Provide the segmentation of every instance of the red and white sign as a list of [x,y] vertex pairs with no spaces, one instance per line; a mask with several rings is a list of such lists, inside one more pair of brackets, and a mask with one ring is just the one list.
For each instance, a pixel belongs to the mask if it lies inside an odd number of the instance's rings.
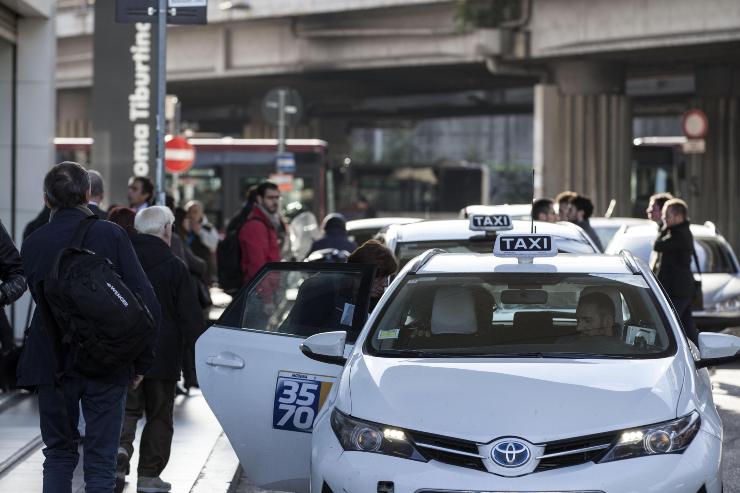
[[175,136],[166,141],[165,146],[165,169],[171,173],[184,173],[191,169],[195,160],[195,150],[185,137],[179,136]]
[[293,180],[294,176],[291,174],[279,173],[276,173],[269,175],[268,180],[278,186],[279,191],[283,192],[287,192],[292,191],[294,187]]
[[685,136],[689,139],[701,139],[706,136],[708,129],[708,119],[703,111],[697,109],[693,109],[686,112],[683,117],[682,125]]

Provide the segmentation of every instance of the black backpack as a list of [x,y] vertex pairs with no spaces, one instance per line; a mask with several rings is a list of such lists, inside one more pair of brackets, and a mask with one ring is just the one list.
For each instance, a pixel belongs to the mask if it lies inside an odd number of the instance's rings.
[[43,303],[42,310],[56,347],[58,369],[60,373],[70,369],[90,378],[109,376],[131,366],[153,340],[155,329],[154,319],[141,298],[127,287],[109,259],[82,247],[85,235],[97,218],[90,216],[82,220],[74,235],[70,246],[60,252],[49,275],[42,283]]
[[217,270],[219,286],[227,293],[233,293],[237,291],[242,287],[244,274],[241,267],[241,250],[239,242],[239,233],[242,226],[246,223],[251,207],[245,206],[239,214],[230,221],[224,239],[219,242],[216,253],[217,257]]

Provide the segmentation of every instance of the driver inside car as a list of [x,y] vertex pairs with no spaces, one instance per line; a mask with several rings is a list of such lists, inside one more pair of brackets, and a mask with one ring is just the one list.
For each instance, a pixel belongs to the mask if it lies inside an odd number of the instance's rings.
[[605,294],[597,292],[590,292],[580,296],[576,311],[577,327],[578,335],[616,337],[615,311],[614,304],[610,298]]

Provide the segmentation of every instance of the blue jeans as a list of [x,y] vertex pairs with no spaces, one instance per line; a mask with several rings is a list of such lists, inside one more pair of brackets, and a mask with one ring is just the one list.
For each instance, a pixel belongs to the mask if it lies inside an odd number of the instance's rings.
[[41,436],[45,445],[43,452],[45,459],[43,466],[43,493],[70,493],[73,474],[79,459],[78,447],[80,436],[77,429],[79,417],[80,405],[86,421],[86,433],[83,441],[84,459],[83,467],[87,493],[113,493],[115,485],[116,457],[121,431],[127,386],[97,382],[86,378],[65,378],[60,389],[50,385],[38,385]]

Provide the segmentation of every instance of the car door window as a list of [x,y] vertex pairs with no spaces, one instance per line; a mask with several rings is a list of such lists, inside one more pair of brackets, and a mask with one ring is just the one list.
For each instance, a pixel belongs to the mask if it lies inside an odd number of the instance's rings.
[[[736,269],[729,253],[724,245],[718,240],[711,238],[699,238],[694,241],[695,250],[700,265],[702,273],[735,273]],[[691,267],[693,272],[696,272],[696,264],[692,259]]]
[[366,319],[373,266],[345,264],[277,263],[268,265],[260,271],[253,281],[240,292],[218,321],[219,326],[236,329],[272,333],[305,338],[318,333],[333,331],[347,331],[347,342],[354,342]]

